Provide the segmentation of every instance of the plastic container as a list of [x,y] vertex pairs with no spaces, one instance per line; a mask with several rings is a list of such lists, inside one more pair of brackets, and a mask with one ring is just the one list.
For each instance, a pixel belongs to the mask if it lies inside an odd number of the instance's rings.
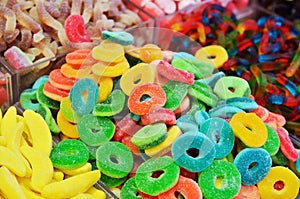
[[13,101],[12,86],[11,76],[5,68],[0,66],[0,108],[2,111],[3,112],[11,105]]

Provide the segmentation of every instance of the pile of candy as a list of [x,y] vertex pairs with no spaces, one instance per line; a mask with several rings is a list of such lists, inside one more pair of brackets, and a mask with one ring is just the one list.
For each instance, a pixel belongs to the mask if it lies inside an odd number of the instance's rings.
[[[258,20],[251,19],[237,20],[233,12],[219,5],[213,4],[205,4],[195,8],[191,8],[173,15],[161,21],[162,27],[171,29],[187,35],[192,39],[199,42],[202,46],[213,45],[220,45],[224,47],[228,53],[229,59],[218,69],[223,71],[227,74],[242,77],[248,81],[253,95],[254,95],[258,104],[265,107],[274,112],[285,116],[288,121],[286,128],[294,132],[294,134],[299,135],[299,119],[300,113],[299,79],[300,73],[299,66],[300,64],[299,49],[300,38],[299,29],[292,23],[279,16],[269,16],[265,13],[257,13]],[[209,56],[215,56],[218,54],[210,51]]]
[[[13,47],[12,51],[22,56],[24,52],[28,58],[24,62],[22,66],[30,66],[33,64],[43,62],[43,66],[47,66],[48,61],[58,55],[63,53],[67,50],[73,49],[84,48],[94,46],[100,36],[102,30],[121,31],[137,24],[141,21],[137,14],[127,8],[121,0],[103,1],[98,1],[94,2],[90,0],[80,1],[73,0],[47,1],[42,0],[26,1],[7,0],[0,3],[0,22],[1,26],[0,35],[0,52],[4,52],[8,49]],[[86,42],[80,44],[70,38],[70,34],[75,33],[68,29],[75,29],[79,31],[86,28],[89,37],[84,40]],[[77,18],[67,19],[71,15],[78,15]],[[17,70],[21,68],[16,67],[12,64]]]
[[[73,146],[78,150],[66,151],[62,143],[52,150],[52,135],[46,123],[41,115],[31,110],[24,111],[23,116],[17,114],[17,108],[12,105],[3,116],[0,109],[0,166],[0,194],[1,198],[6,198],[11,199],[16,198],[20,199],[35,198],[51,198],[55,199],[72,198],[92,198],[105,199],[106,197],[104,192],[92,186],[100,179],[101,174],[99,170],[92,171],[92,164],[85,162],[74,163],[71,158],[80,150],[81,159],[85,157],[88,159],[88,151],[80,141],[74,140],[69,140],[68,146]],[[60,167],[58,163],[62,161],[70,163],[70,159],[72,165],[68,167]],[[56,161],[58,155],[60,160]],[[86,152],[84,155],[84,149]]]
[[[244,78],[229,75],[217,70],[226,64],[231,55],[221,45],[208,45],[197,50],[194,54],[183,52],[175,52],[164,50],[154,44],[147,44],[141,47],[133,46],[134,40],[131,34],[124,32],[114,32],[102,31],[102,42],[93,48],[76,50],[66,55],[66,63],[46,76],[39,78],[31,88],[24,91],[20,97],[20,104],[25,109],[32,109],[42,115],[56,139],[60,141],[52,150],[50,157],[54,167],[58,169],[81,169],[88,163],[93,164],[93,169],[101,171],[101,181],[123,199],[134,198],[209,198],[239,198],[250,195],[254,198],[296,198],[299,188],[298,176],[298,152],[293,145],[284,126],[287,120],[281,115],[270,111],[257,103],[255,95],[251,95],[251,87]],[[211,52],[217,52],[212,58]]]
[[7,71],[1,68],[0,69],[0,109],[2,109],[2,111],[5,107],[9,106],[10,100],[10,93],[11,89],[10,87],[11,85],[10,76],[7,72]]
[[[202,3],[208,2],[218,4],[228,8],[229,9],[236,12],[239,11],[244,10],[252,2],[249,0],[241,0],[237,1],[231,0],[128,0],[136,6],[128,6],[128,8],[138,13],[142,20],[146,21],[150,18],[158,18],[162,17],[167,16],[176,12],[183,9],[188,6],[193,6]],[[144,12],[139,12],[142,10]]]

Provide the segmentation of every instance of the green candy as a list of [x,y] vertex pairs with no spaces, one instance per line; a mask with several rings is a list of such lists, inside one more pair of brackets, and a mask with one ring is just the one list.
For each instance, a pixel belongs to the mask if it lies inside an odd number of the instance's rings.
[[60,130],[54,118],[53,117],[51,110],[46,106],[45,105],[41,105],[36,111],[38,113],[43,117],[47,124],[50,130],[53,134],[57,134],[60,133]]
[[139,190],[138,189],[135,182],[135,178],[133,178],[135,177],[131,178],[125,182],[125,183],[122,187],[120,194],[120,198],[123,199],[142,199],[142,197],[141,196],[137,196]]
[[87,162],[89,158],[89,153],[86,147],[81,141],[72,139],[67,139],[69,140],[64,140],[60,142],[56,145],[53,148],[50,155],[50,158],[52,162],[54,167],[60,169],[75,169],[80,167],[87,163]]
[[187,71],[193,73],[197,79],[199,79],[208,76],[212,74],[214,69],[214,65],[210,62],[201,61],[192,55],[185,52],[178,52],[180,53],[176,53],[173,57],[171,63],[175,68]]
[[78,123],[78,122],[81,117],[73,108],[71,103],[69,97],[66,97],[62,99],[60,105],[60,110],[65,119],[69,121],[70,122],[74,123]]
[[[200,187],[203,194],[204,198],[209,199],[229,199],[234,197],[239,192],[241,185],[241,176],[239,172],[236,167],[232,163],[222,160],[215,160],[210,167],[209,167],[203,171],[201,173],[198,179],[198,183]],[[220,179],[221,181],[221,186],[220,188],[216,187],[216,179]]]
[[289,161],[285,156],[280,149],[279,149],[277,153],[275,155],[271,156],[271,158],[273,162],[274,163],[280,166],[286,166],[289,162]]
[[36,92],[37,94],[37,89],[27,89],[23,91],[20,96],[20,104],[24,110],[30,109],[31,110],[35,111],[40,107],[40,103],[37,101],[37,97]]
[[41,86],[45,84],[45,83],[49,81],[49,75],[44,75],[40,77],[34,82],[34,83],[32,87],[33,89],[37,89]]
[[44,84],[40,86],[37,90],[37,99],[40,104],[46,106],[51,109],[58,110],[59,110],[60,106],[60,102],[52,99],[46,96],[46,94],[45,96],[43,91],[44,87]]
[[108,142],[101,144],[97,150],[96,155],[96,164],[99,170],[106,175],[113,178],[123,178],[125,177],[129,174],[133,167],[133,156],[128,147],[123,144],[119,142]]
[[212,90],[207,84],[197,81],[195,81],[194,84],[189,87],[188,92],[190,95],[194,97],[203,102],[209,106],[214,107],[218,102],[218,97],[214,94]]
[[118,178],[113,178],[106,175],[102,173],[101,176],[100,181],[102,181],[108,188],[112,188],[117,187],[122,184],[124,183],[127,178],[128,177]]
[[275,156],[278,151],[280,147],[280,141],[279,137],[277,133],[272,127],[267,124],[265,124],[267,128],[268,132],[268,136],[267,140],[263,146],[260,147],[264,149],[271,155],[269,156]]
[[105,101],[99,104],[96,104],[96,105],[93,110],[93,115],[100,116],[107,116],[107,117],[115,115],[119,113],[123,110],[125,103],[126,99],[125,95],[121,90],[117,89],[115,90],[112,91],[112,92]]
[[109,119],[105,117],[101,117],[92,115],[91,114],[87,114],[87,115],[82,116],[77,125],[77,129],[79,137],[83,142],[90,146],[99,146],[99,145],[112,139],[113,136],[115,131],[115,126],[113,122]]
[[117,43],[124,46],[132,45],[134,42],[134,38],[130,33],[126,32],[112,32],[105,30],[103,31],[102,32],[102,38],[103,40],[107,40],[111,41],[115,43]]
[[[171,157],[167,156],[161,156],[163,157],[153,158],[148,160],[141,164],[138,168],[136,172],[135,180],[137,188],[142,192],[152,196],[156,196],[172,188],[177,182],[179,177],[180,169],[180,168]],[[160,171],[164,172],[158,177],[153,177],[151,176],[157,172],[162,172]]]
[[188,90],[188,85],[180,82],[172,81],[167,81],[162,87],[166,94],[166,102],[164,106],[166,108],[174,111],[175,110],[179,107],[183,99],[186,95]]
[[153,124],[147,125],[142,128],[137,132],[135,133],[131,139],[132,143],[138,148],[141,149],[145,149],[150,148],[157,145],[166,139],[167,135],[167,127],[165,123],[155,123],[157,124]]
[[205,104],[196,98],[191,96],[189,96],[190,100],[190,108],[186,114],[186,115],[190,115],[194,116],[197,111],[201,111],[201,110],[205,111],[206,109],[206,108]]

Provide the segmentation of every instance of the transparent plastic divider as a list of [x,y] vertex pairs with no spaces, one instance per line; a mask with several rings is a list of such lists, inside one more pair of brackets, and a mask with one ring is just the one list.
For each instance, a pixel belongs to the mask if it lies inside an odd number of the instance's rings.
[[0,64],[0,110],[4,112],[13,102],[12,84],[11,77],[10,73],[3,67],[2,68]]

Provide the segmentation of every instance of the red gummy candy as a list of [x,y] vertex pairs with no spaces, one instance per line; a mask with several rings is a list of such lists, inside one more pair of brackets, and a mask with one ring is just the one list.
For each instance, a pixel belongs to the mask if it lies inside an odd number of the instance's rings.
[[0,107],[7,101],[8,97],[7,91],[6,91],[4,87],[0,86]]
[[176,123],[176,118],[175,113],[171,110],[165,108],[159,107],[157,108],[152,110],[148,113],[144,115],[141,115],[141,120],[144,125],[152,124],[155,123],[162,122],[168,125],[175,125]]
[[288,135],[282,128],[277,128],[279,129],[276,129],[278,135],[280,139],[280,148],[282,152],[285,156],[288,159],[294,162],[298,159],[298,153]]
[[82,16],[77,14],[72,14],[67,17],[67,18],[64,25],[66,33],[67,36],[70,41],[76,43],[86,42],[90,42],[91,41],[90,37],[87,32],[85,27],[84,20]]

